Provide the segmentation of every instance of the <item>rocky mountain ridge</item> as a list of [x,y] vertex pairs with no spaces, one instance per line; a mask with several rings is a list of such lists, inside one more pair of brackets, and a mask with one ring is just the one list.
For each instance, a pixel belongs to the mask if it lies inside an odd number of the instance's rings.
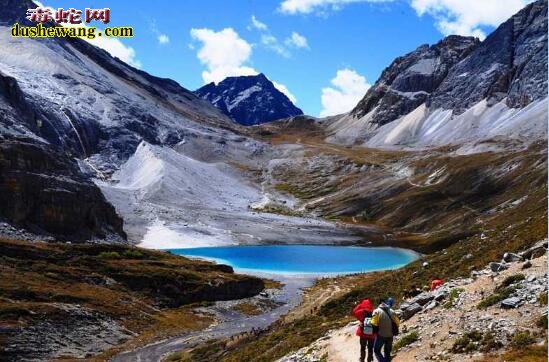
[[288,97],[277,89],[274,85],[263,73],[252,76],[247,76],[229,77],[225,79],[218,84],[210,83],[194,91],[196,95],[210,102],[236,122],[245,126],[271,122],[280,119],[294,116],[303,115],[302,111],[294,105]]
[[412,52],[396,59],[382,73],[380,77],[364,97],[351,112],[352,116],[362,117],[377,107],[377,109],[370,122],[382,125],[392,121],[402,115],[408,113],[427,100],[429,96],[437,89],[447,76],[451,68],[470,54],[480,43],[477,38],[452,35],[431,46],[427,44],[422,45]]
[[380,78],[351,112],[331,124],[328,128],[330,142],[349,144],[364,144],[375,147],[440,145],[492,139],[497,137],[527,139],[546,136],[547,113],[537,109],[546,108],[547,92],[547,0],[539,0],[528,5],[501,25],[484,40],[455,36],[449,36],[433,46],[423,45],[405,56],[397,58],[382,74]]

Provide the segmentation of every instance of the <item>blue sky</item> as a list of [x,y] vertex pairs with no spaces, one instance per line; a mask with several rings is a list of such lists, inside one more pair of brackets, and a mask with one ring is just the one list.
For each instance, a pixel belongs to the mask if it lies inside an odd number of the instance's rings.
[[[526,4],[528,0],[388,0],[192,0],[181,1],[147,0],[124,1],[88,1],[50,0],[44,4],[53,7],[100,8],[107,7],[111,9],[111,26],[134,26],[135,38],[120,40],[102,40],[96,45],[154,75],[174,79],[187,88],[193,90],[212,80],[219,81],[225,76],[262,72],[280,88],[288,92],[297,99],[296,103],[305,113],[313,115],[329,115],[349,110],[394,58],[411,51],[421,44],[436,42],[447,34],[455,33],[482,37]],[[100,28],[102,23],[93,23]]]

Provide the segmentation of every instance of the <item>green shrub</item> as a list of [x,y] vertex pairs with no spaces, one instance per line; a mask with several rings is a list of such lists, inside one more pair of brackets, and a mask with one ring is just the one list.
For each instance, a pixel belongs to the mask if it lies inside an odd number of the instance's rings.
[[397,351],[401,348],[409,345],[413,343],[419,339],[419,336],[416,330],[411,332],[405,335],[396,342],[394,346],[394,350]]
[[98,254],[98,258],[103,259],[120,259],[121,257],[119,253],[115,251],[110,251],[112,252],[100,252],[102,253]]
[[545,314],[541,316],[536,320],[536,325],[541,328],[546,329],[548,329],[548,318],[547,314]]
[[496,289],[496,291],[500,291],[503,290],[511,285],[516,283],[525,279],[525,275],[523,274],[516,274],[508,276],[502,282]]
[[494,305],[500,302],[509,297],[509,296],[515,292],[516,288],[514,287],[507,286],[491,295],[483,299],[477,306],[477,308],[482,309],[484,309]]
[[541,305],[547,305],[548,303],[548,296],[547,292],[541,292],[538,297],[538,300]]
[[137,249],[126,249],[122,254],[123,257],[129,259],[140,259],[144,257],[144,254],[140,251]]
[[482,333],[477,330],[466,332],[466,333],[457,339],[452,346],[451,351],[455,353],[466,353],[478,350],[481,343],[483,337]]
[[502,347],[502,343],[496,340],[495,335],[491,332],[485,332],[484,334],[477,330],[466,332],[466,333],[455,341],[452,347],[451,351],[455,353],[467,353],[479,350],[485,352],[496,349]]
[[462,288],[453,288],[450,292],[448,298],[448,300],[444,303],[443,307],[447,309],[451,308],[454,304],[455,300],[459,297],[460,294],[464,292],[464,289]]
[[491,332],[485,332],[481,341],[482,349],[484,352],[488,352],[488,351],[500,348],[503,346],[501,342],[496,340],[495,335]]
[[511,345],[516,348],[518,349],[523,348],[534,343],[535,341],[535,337],[529,332],[531,331],[524,330],[522,331],[517,331],[513,337],[511,341]]

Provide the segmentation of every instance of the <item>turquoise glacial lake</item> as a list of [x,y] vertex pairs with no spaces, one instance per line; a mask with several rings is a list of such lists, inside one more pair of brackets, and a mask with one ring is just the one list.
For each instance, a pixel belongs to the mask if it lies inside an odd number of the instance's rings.
[[231,266],[238,272],[247,273],[301,274],[314,275],[337,275],[393,269],[401,267],[417,259],[420,255],[408,249],[383,247],[333,246],[306,245],[260,245],[256,246],[231,246],[176,249],[169,249],[173,254],[204,259]]

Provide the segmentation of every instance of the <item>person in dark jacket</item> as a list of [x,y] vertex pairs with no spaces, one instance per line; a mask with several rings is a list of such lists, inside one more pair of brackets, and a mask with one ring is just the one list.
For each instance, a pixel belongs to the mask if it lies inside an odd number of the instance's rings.
[[[370,331],[370,318],[372,317],[373,307],[372,302],[368,299],[364,299],[363,301],[357,304],[354,308],[352,312],[353,316],[358,319],[360,323],[357,329],[356,334],[360,339],[360,362],[365,362],[366,356],[366,349],[367,351],[367,362],[373,362],[373,347],[375,338],[375,334],[373,331],[373,326]],[[365,320],[367,324],[365,329]]]

